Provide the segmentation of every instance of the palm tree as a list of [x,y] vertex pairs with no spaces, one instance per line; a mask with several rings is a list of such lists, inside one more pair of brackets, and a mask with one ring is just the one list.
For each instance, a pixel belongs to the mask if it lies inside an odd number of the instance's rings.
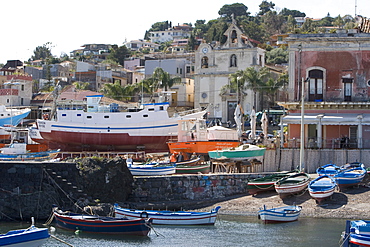
[[253,67],[249,67],[244,71],[243,76],[243,80],[244,78],[247,83],[245,88],[251,89],[254,93],[253,100],[254,108],[256,105],[256,96],[257,92],[262,92],[263,86],[263,82],[266,77],[269,73],[268,68],[264,67],[258,70],[257,68]]
[[[176,84],[180,84],[181,82],[181,78],[179,77],[175,77],[171,78],[170,74],[162,69],[161,67],[157,67],[154,71],[152,78],[153,81],[153,85],[155,88],[156,89],[152,91],[155,91],[160,88],[164,89],[164,91],[166,91],[174,85]],[[167,100],[167,98],[164,99]]]
[[113,84],[109,83],[105,84],[104,85],[103,89],[101,90],[106,96],[116,100],[122,100],[128,95],[125,95],[124,88],[121,86],[119,81],[115,81]]

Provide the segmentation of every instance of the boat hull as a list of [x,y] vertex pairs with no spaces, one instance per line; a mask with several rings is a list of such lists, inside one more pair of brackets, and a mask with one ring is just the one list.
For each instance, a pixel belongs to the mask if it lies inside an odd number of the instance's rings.
[[47,228],[42,228],[30,227],[32,228],[19,230],[10,231],[6,234],[4,234],[0,235],[0,246],[19,247],[37,247],[42,245],[50,236]]
[[148,167],[144,165],[144,166],[136,166],[129,167],[129,169],[132,175],[135,176],[153,176],[168,175],[175,174],[176,172],[176,167],[174,166],[167,166],[163,167],[159,166],[154,166]]
[[347,170],[343,170],[336,175],[334,176],[335,180],[338,185],[339,188],[341,189],[346,187],[355,186],[362,182],[362,181],[367,173],[366,169],[362,167],[355,167]]
[[143,110],[132,112],[87,112],[80,110],[58,110],[57,115],[58,121],[50,120],[37,120],[37,125],[40,135],[46,142],[55,145],[59,145],[63,151],[76,151],[80,150],[89,151],[123,151],[140,150],[144,149],[148,151],[168,151],[168,147],[167,142],[172,138],[176,137],[178,125],[178,120],[192,118],[201,118],[207,111],[194,111],[173,117],[169,117],[167,110],[168,104],[158,104],[147,105]]
[[350,234],[350,238],[349,242],[358,246],[365,246],[370,247],[370,235],[353,234]]
[[247,187],[248,193],[252,195],[256,195],[257,193],[267,191],[271,191],[275,190],[275,182],[285,177],[289,176],[289,173],[283,173],[279,174],[275,174],[267,176],[260,178],[255,179],[248,181]]
[[308,186],[310,178],[308,174],[302,173],[298,174],[296,174],[282,179],[275,183],[275,189],[281,198],[283,198],[287,196],[296,194],[300,193],[305,190]]
[[336,187],[336,182],[332,179],[330,175],[324,175],[317,178],[310,182],[308,188],[310,196],[314,199],[319,203],[325,199],[333,195],[334,192]]
[[200,174],[198,173],[206,174],[210,172],[210,164],[202,164],[198,165],[176,165],[176,174]]
[[301,211],[301,207],[297,206],[288,206],[284,207],[268,209],[265,208],[259,211],[258,214],[259,218],[265,223],[273,223],[290,222],[298,220]]
[[188,142],[169,142],[168,145],[169,149],[171,153],[178,152],[194,153],[194,152],[198,154],[204,154],[202,155],[208,154],[208,151],[215,150],[225,149],[228,148],[236,147],[241,144],[240,143],[239,141],[192,141]]
[[221,160],[224,159],[239,160],[254,159],[262,159],[266,149],[253,146],[253,148],[248,148],[249,145],[246,145],[244,150],[243,146],[240,146],[236,148],[233,148],[221,150],[213,150],[208,152],[210,158],[215,159]]
[[214,225],[217,218],[217,215],[220,208],[219,206],[213,209],[209,212],[198,212],[176,211],[175,212],[169,211],[142,210],[126,209],[115,205],[114,210],[115,208],[115,213],[116,217],[126,217],[130,219],[137,219],[143,217],[147,217],[152,220],[152,224],[163,225]]
[[146,220],[144,219],[138,219],[132,220],[120,219],[122,220],[112,218],[104,217],[96,220],[97,217],[85,215],[80,217],[76,214],[70,215],[72,216],[62,215],[54,212],[56,226],[68,230],[79,230],[83,232],[95,233],[106,234],[115,234],[130,235],[147,236],[150,230]]

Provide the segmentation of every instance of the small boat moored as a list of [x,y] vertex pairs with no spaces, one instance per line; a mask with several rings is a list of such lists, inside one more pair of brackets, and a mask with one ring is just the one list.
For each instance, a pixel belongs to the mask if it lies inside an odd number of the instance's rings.
[[12,230],[4,234],[0,234],[0,246],[19,247],[37,247],[42,245],[50,236],[49,231],[48,233],[48,228],[39,228],[34,226],[34,220],[32,217],[32,224],[29,228],[16,230]]
[[212,225],[216,222],[218,211],[222,207],[218,206],[208,212],[200,212],[178,211],[166,211],[146,210],[142,210],[130,209],[119,207],[119,205],[115,203],[114,208],[116,217],[125,217],[129,219],[147,218],[151,218],[153,224],[164,225]]
[[294,206],[286,206],[275,208],[267,209],[265,205],[264,205],[263,209],[259,210],[258,215],[259,218],[265,223],[272,223],[287,222],[296,221],[298,218],[300,214],[302,207],[293,205]]
[[370,246],[370,221],[363,220],[351,221],[347,220],[346,223],[346,228],[342,235],[342,241],[341,246]]
[[68,230],[79,230],[83,232],[95,233],[104,234],[115,234],[130,235],[147,236],[150,231],[151,220],[142,218],[133,219],[129,220],[129,219],[109,217],[105,217],[94,215],[89,215],[79,214],[67,212],[63,212],[55,208],[53,212],[56,225],[57,227],[62,228]]
[[317,203],[319,203],[323,200],[331,196],[334,192],[337,185],[334,179],[329,175],[322,175],[311,181],[308,186],[309,193],[312,198],[316,200]]

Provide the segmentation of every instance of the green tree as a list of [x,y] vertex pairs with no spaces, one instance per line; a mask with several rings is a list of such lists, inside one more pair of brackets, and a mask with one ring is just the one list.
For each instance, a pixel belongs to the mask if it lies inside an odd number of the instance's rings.
[[285,29],[284,23],[285,25],[285,20],[283,16],[282,15],[278,15],[276,11],[268,11],[263,17],[263,22],[265,27],[266,33],[269,37],[274,34],[278,34],[286,32],[285,31],[284,27]]
[[267,68],[263,67],[259,69],[256,67],[249,67],[247,68],[246,68],[243,74],[243,76],[246,82],[247,82],[246,87],[247,88],[252,90],[254,94],[253,98],[254,106],[256,106],[256,96],[257,92],[262,92],[263,90],[263,82],[265,78],[269,75],[269,72]]
[[37,46],[33,52],[35,53],[33,54],[35,55],[31,56],[31,60],[46,60],[44,59],[52,57],[51,48],[52,44],[51,42],[47,42],[41,46]]
[[306,17],[306,14],[297,10],[290,10],[286,8],[283,8],[280,12],[279,14],[284,16],[287,17],[291,15],[293,17]]
[[89,82],[85,82],[77,81],[72,84],[74,85],[76,89],[81,90],[88,90],[90,85],[90,83]]
[[110,53],[107,58],[112,60],[123,66],[124,66],[124,62],[126,58],[130,56],[130,50],[124,45],[119,47],[116,45],[114,45],[110,51]]
[[265,40],[266,39],[265,34],[264,26],[257,23],[253,21],[243,21],[241,24],[245,33],[249,36],[248,37],[252,39],[261,42],[262,44]]
[[288,61],[289,52],[286,49],[282,48],[275,48],[270,51],[266,52],[266,63],[271,64],[278,64],[287,63]]
[[274,3],[266,1],[267,0],[265,0],[259,5],[260,13],[259,11],[258,15],[262,15],[261,16],[274,9],[275,5]]
[[287,19],[287,27],[290,32],[293,32],[297,26],[297,22],[295,18],[291,15],[289,15]]
[[127,96],[125,93],[124,87],[121,86],[118,80],[113,83],[106,83],[101,90],[102,93],[106,96],[113,99],[118,100],[122,100],[126,98]]
[[339,15],[334,19],[333,24],[333,25],[338,27],[341,28],[343,27],[345,23],[344,22],[343,18]]
[[313,33],[315,31],[316,27],[313,23],[312,19],[307,18],[303,24],[301,28],[302,32],[309,33]]
[[247,12],[248,8],[248,7],[241,3],[235,3],[233,4],[229,4],[223,5],[219,11],[218,12],[219,15],[225,17],[227,17],[230,21],[232,14],[234,14],[234,17],[239,16],[247,16],[251,13]]

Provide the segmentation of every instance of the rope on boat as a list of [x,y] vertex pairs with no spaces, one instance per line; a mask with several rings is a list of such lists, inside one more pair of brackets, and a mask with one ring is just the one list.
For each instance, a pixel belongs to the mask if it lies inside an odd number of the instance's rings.
[[73,201],[71,197],[70,198],[69,194],[64,191],[58,184],[45,169],[46,168],[43,168],[44,172],[48,175],[49,179],[57,186],[70,201],[79,209],[84,212],[89,213],[87,212],[76,203],[78,202]]
[[[339,241],[339,243],[340,245],[338,246],[342,247],[343,245],[347,240],[350,236],[349,232],[348,234],[344,233],[343,233],[342,237],[341,238]],[[344,234],[344,236],[347,235],[343,240],[343,236]]]
[[159,236],[166,237],[164,235],[156,231],[152,225],[150,224],[145,223],[145,225],[151,229],[156,235],[157,237]]
[[53,235],[51,235],[49,236],[67,245],[71,247],[75,247],[74,246],[59,238]]

